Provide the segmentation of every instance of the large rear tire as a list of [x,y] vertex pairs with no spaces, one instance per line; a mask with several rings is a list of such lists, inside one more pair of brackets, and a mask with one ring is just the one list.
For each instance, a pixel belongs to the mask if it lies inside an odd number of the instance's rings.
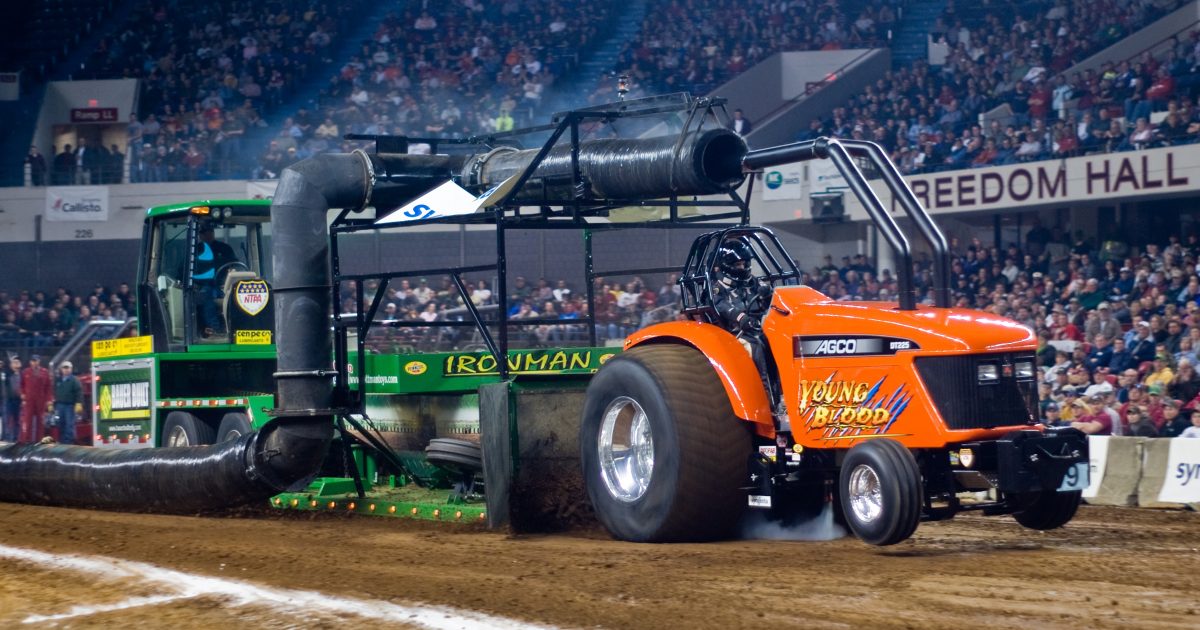
[[162,442],[164,446],[173,447],[179,447],[209,445],[214,443],[215,433],[212,427],[192,414],[184,411],[174,411],[168,414],[164,422]]
[[242,435],[252,432],[251,425],[249,420],[245,413],[239,412],[229,412],[224,415],[216,433],[216,444],[230,440],[236,439]]
[[1027,528],[1038,530],[1049,530],[1061,527],[1071,520],[1075,514],[1081,502],[1082,492],[1060,492],[1046,491],[1023,497],[1017,499],[1025,506],[1012,514],[1018,523]]
[[693,348],[680,345],[638,346],[608,361],[590,382],[584,407],[580,439],[583,472],[589,498],[601,523],[618,539],[637,542],[703,541],[732,536],[746,505],[747,494],[741,487],[745,482],[752,445],[748,426],[733,414],[724,387],[703,354]]
[[857,537],[868,544],[882,546],[895,544],[909,538],[918,526],[923,502],[922,480],[916,460],[908,449],[896,441],[886,438],[878,438],[858,444],[849,450],[843,462],[839,476],[839,493],[847,525]]

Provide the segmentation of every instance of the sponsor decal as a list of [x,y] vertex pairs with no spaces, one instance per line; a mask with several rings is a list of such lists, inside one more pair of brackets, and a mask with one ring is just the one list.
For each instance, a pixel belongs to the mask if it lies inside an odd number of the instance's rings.
[[919,345],[909,340],[874,336],[845,337],[839,336],[801,336],[794,339],[795,356],[802,357],[870,356],[875,355],[892,355],[899,351],[919,349]]
[[[551,351],[538,351],[510,354],[507,360],[508,370],[515,373],[555,373],[568,370],[592,371],[597,367],[594,362],[597,358],[601,364],[612,356],[612,352],[597,356],[591,349],[560,349]],[[448,376],[473,376],[497,374],[496,359],[490,354],[461,354],[446,356],[443,365],[443,375]]]
[[774,462],[777,457],[777,448],[774,446],[760,446],[758,450],[760,455],[769,461]]
[[768,188],[773,190],[779,188],[783,183],[783,174],[779,171],[770,171],[765,174],[764,178],[765,184]]
[[749,507],[762,508],[768,508],[772,507],[771,497],[766,495],[749,495],[748,500]]
[[148,335],[137,337],[92,341],[92,358],[96,359],[152,353],[152,337]]
[[272,332],[269,330],[237,330],[235,336],[235,345],[268,345],[272,343]]
[[150,383],[146,381],[109,384],[100,386],[99,401],[100,420],[114,419],[124,419],[148,417],[150,404]]
[[407,374],[414,376],[418,376],[425,373],[427,370],[427,366],[425,363],[418,361],[411,361],[404,366],[404,369]]
[[894,436],[888,432],[905,410],[912,398],[912,394],[905,391],[904,383],[889,392],[882,389],[887,378],[885,375],[875,382],[860,380],[839,380],[835,372],[824,380],[800,380],[798,410],[801,421],[808,432],[819,432],[821,439],[838,440]]
[[269,291],[267,283],[263,280],[240,280],[234,289],[237,305],[241,310],[251,316],[255,316],[265,308],[269,300]]
[[1158,498],[1160,502],[1183,503],[1200,503],[1200,439],[1188,438],[1175,438],[1170,441],[1164,481]]
[[109,217],[109,191],[107,186],[54,186],[46,188],[46,193],[44,219],[50,222],[107,221]]

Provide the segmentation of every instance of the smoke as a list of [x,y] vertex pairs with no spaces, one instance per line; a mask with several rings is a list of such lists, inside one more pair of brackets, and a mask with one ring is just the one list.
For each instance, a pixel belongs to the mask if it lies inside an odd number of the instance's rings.
[[820,513],[814,517],[789,524],[768,519],[769,512],[758,510],[748,510],[742,521],[742,539],[812,541],[828,541],[848,536],[845,528],[835,522],[834,518],[836,506],[833,502],[825,502]]

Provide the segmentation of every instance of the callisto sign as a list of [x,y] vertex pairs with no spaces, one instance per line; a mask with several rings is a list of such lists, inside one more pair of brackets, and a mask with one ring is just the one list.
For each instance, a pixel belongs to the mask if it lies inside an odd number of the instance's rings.
[[63,186],[46,188],[45,212],[44,216],[46,221],[59,222],[74,222],[79,221],[98,222],[107,221],[109,214],[109,189],[105,186]]

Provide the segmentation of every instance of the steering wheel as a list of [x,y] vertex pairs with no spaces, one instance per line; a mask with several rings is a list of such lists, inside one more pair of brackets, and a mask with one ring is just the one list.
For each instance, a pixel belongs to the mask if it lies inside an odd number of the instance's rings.
[[214,278],[218,281],[218,286],[223,284],[225,275],[230,271],[236,269],[244,271],[251,271],[246,263],[239,261],[233,261],[224,264],[217,268],[214,274]]

